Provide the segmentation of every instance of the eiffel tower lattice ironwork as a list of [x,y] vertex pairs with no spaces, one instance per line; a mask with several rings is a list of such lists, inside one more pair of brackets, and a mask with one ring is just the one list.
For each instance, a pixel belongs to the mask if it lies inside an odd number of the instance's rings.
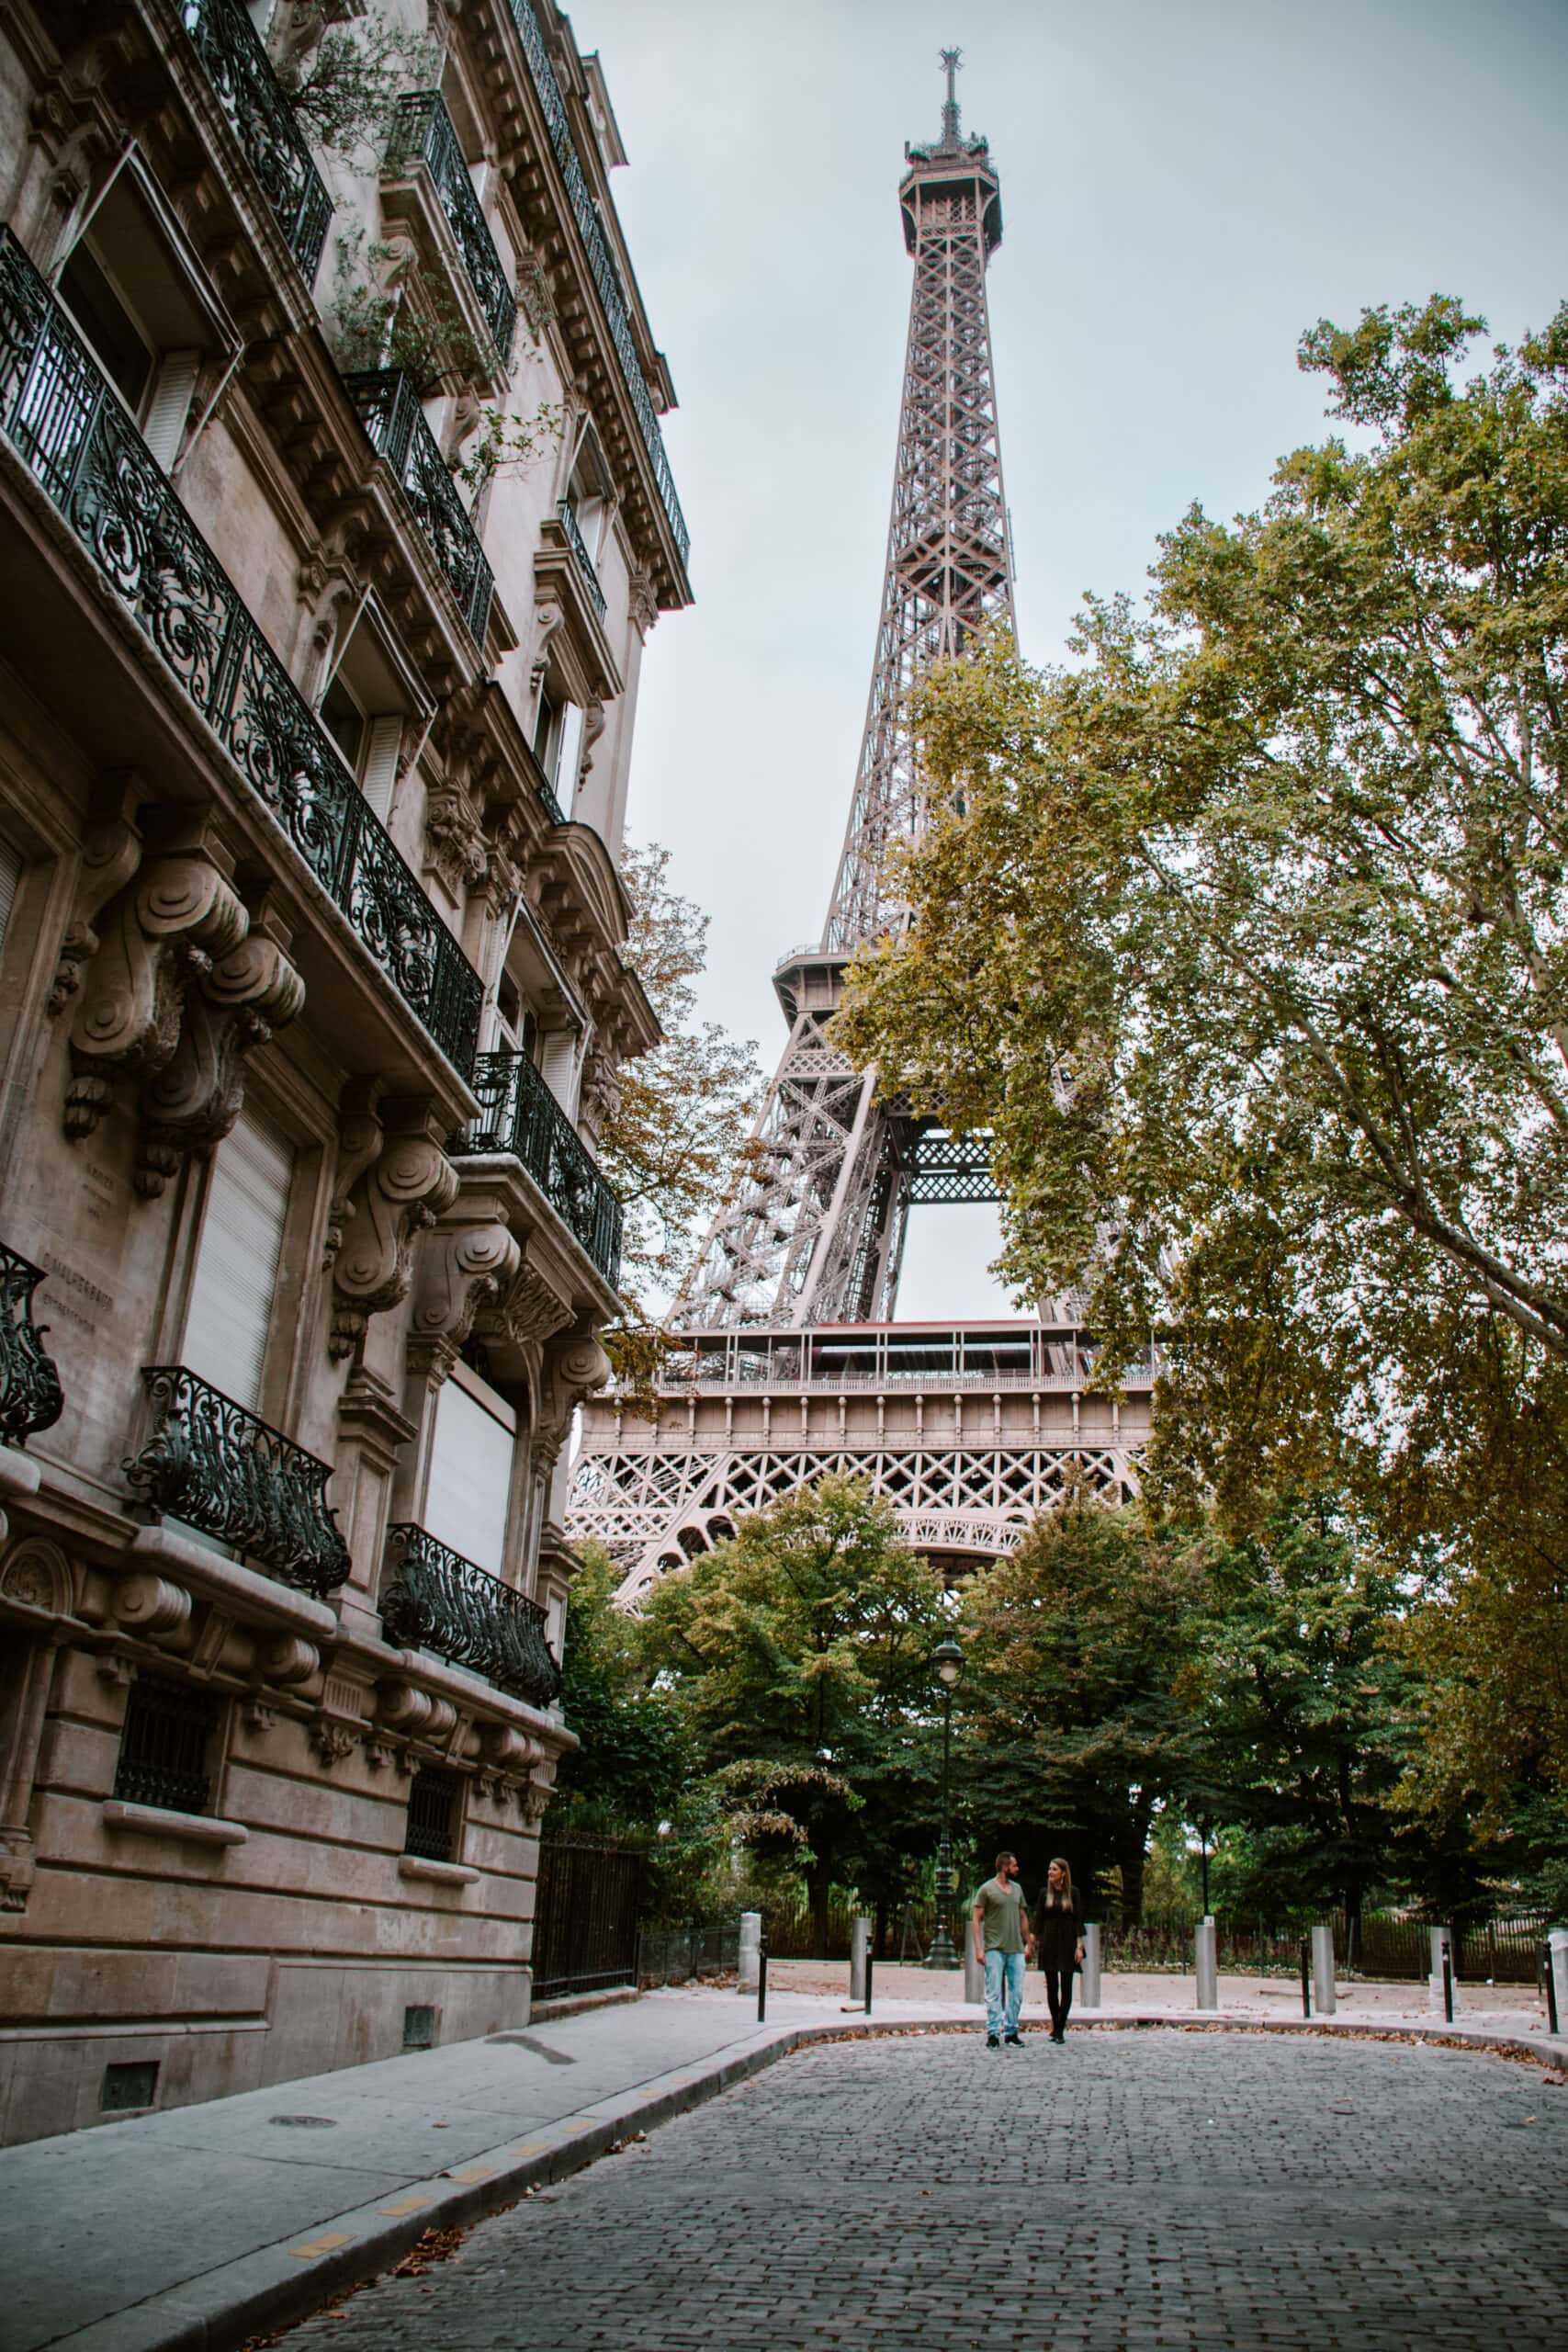
[[987,295],[987,266],[1002,236],[999,181],[985,139],[963,136],[954,81],[960,52],[942,51],[947,90],[938,141],[908,147],[898,199],[914,274],[892,506],[875,657],[849,822],[821,942],[791,952],[773,975],[790,1033],[737,1195],[716,1222],[671,1323],[688,1343],[661,1374],[660,1419],[651,1428],[608,1397],[588,1406],[573,1491],[572,1529],[605,1542],[628,1567],[628,1593],[776,1497],[834,1467],[860,1472],[894,1500],[911,1539],[937,1555],[979,1556],[1008,1548],[1036,1512],[1058,1499],[1070,1459],[1105,1487],[1131,1491],[1131,1455],[1146,1420],[1147,1375],[1132,1375],[1116,1399],[1098,1395],[1071,1297],[1050,1302],[1032,1323],[922,1327],[892,1324],[909,1210],[996,1198],[986,1151],[876,1098],[874,1072],[858,1069],[827,1034],[854,951],[906,920],[888,877],[888,851],[921,838],[930,812],[908,718],[910,688],[932,659],[962,655],[981,628],[1013,625],[1013,566],[1003,481]]

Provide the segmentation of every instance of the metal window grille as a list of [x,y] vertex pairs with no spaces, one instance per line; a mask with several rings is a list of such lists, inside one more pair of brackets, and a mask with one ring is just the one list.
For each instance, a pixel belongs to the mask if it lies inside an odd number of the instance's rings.
[[426,1860],[449,1862],[455,1860],[459,1788],[455,1776],[423,1769],[414,1775],[410,1790],[404,1852]]
[[219,1721],[219,1702],[207,1693],[175,1682],[140,1675],[130,1686],[114,1786],[116,1799],[197,1815],[208,1811],[210,1784],[209,1757]]

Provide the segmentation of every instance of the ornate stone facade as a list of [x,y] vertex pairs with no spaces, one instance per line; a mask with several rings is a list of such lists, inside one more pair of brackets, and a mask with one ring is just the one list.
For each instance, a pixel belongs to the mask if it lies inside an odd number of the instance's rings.
[[442,2041],[525,2021],[538,1832],[570,1729],[555,1695],[571,1555],[560,1535],[564,1436],[615,1306],[619,1211],[592,1155],[617,1064],[658,1034],[622,952],[629,912],[616,867],[639,662],[654,618],[688,602],[684,529],[657,420],[673,398],[615,221],[599,66],[583,67],[553,0],[493,0],[441,11],[437,85],[392,95],[350,160],[312,152],[276,74],[338,16],[348,37],[390,28],[413,60],[432,21],[424,0],[269,12],[230,0],[17,0],[0,21],[0,2139],[21,2140],[98,2120],[107,2065],[152,2064],[161,2107],[398,2051],[408,2010],[434,2011]]

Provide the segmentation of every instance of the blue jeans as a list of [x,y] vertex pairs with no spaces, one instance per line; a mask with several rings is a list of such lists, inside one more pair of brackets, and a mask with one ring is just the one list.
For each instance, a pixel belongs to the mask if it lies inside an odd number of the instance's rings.
[[988,2036],[1016,2033],[1025,1989],[1025,1958],[1021,1952],[1007,1953],[988,1949],[985,1954],[987,2027]]

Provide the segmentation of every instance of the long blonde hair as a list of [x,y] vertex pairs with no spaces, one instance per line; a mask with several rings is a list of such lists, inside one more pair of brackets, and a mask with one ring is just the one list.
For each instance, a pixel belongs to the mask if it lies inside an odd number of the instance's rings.
[[1053,1888],[1048,1874],[1044,1896],[1044,1907],[1074,1908],[1075,1900],[1070,1866],[1064,1857],[1056,1857],[1052,1860],[1049,1869],[1055,1870],[1059,1868],[1063,1874],[1063,1884],[1060,1892]]

